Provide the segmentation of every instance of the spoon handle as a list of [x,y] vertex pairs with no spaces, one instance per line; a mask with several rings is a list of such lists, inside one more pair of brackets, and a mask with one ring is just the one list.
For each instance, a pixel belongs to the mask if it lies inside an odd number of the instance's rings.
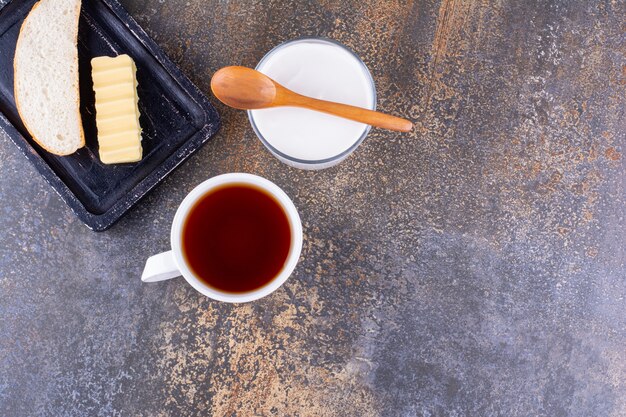
[[282,104],[301,107],[337,116],[378,127],[396,131],[407,132],[411,130],[414,125],[408,120],[383,113],[345,104],[316,99],[294,93],[289,98],[289,103]]

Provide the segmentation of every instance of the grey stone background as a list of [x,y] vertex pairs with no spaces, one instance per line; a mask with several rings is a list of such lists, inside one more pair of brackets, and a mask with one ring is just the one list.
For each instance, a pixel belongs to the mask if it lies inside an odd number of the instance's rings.
[[[253,65],[274,45],[292,38],[311,35],[333,38],[351,47],[368,65],[377,84],[379,109],[412,118],[417,128],[408,136],[375,129],[354,155],[337,167],[319,172],[299,171],[278,163],[255,138],[244,113],[215,103],[223,118],[222,131],[109,231],[95,234],[82,225],[7,138],[0,133],[0,415],[5,416],[272,416],[626,416],[625,117],[626,69],[626,4],[622,1],[293,1],[122,0],[129,11],[207,95],[211,74],[222,65]],[[178,203],[197,184],[210,176],[233,171],[251,172],[275,181],[294,199],[304,223],[305,241],[299,266],[284,287],[268,298],[246,305],[225,305],[203,298],[181,279],[143,286],[139,279],[146,256],[168,249],[168,229]]]

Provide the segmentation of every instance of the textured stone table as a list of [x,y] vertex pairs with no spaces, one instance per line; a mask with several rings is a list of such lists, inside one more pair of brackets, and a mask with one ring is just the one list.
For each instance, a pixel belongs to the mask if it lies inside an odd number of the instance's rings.
[[[358,151],[338,167],[318,172],[297,171],[277,162],[256,139],[243,113],[216,104],[223,117],[222,131],[109,231],[95,234],[81,224],[3,133],[0,142],[0,416],[194,416],[626,416],[626,163],[626,34],[624,2],[427,1],[389,2],[378,0],[301,2],[289,1],[124,0],[126,8],[203,91],[209,93],[209,78],[218,67],[233,64],[253,66],[268,49],[285,40],[308,35],[331,37],[353,48],[371,69],[379,91],[379,109],[410,117],[418,127],[409,136],[374,130]],[[176,207],[188,191],[206,178],[233,170],[254,173],[276,182],[292,197],[302,216],[306,240],[297,270],[284,287],[266,299],[246,305],[225,305],[203,298],[181,279],[145,286],[138,280],[146,256],[168,249],[168,232]]]

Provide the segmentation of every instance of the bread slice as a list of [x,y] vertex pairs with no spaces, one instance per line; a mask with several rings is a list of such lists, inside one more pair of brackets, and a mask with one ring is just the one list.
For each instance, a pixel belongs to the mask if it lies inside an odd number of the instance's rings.
[[59,155],[68,155],[85,145],[84,135],[79,107],[80,103],[77,42],[81,0],[40,0],[34,6],[21,26],[14,58],[14,92],[17,109],[24,124],[35,141],[49,152]]

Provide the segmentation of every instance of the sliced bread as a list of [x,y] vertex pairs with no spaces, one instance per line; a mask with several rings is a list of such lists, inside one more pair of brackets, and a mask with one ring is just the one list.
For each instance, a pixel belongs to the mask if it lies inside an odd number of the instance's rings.
[[81,0],[40,0],[34,6],[22,24],[16,48],[14,60],[14,92],[17,109],[25,126],[36,142],[49,152],[59,155],[68,155],[85,145],[85,141],[80,112],[80,103],[77,40]]

